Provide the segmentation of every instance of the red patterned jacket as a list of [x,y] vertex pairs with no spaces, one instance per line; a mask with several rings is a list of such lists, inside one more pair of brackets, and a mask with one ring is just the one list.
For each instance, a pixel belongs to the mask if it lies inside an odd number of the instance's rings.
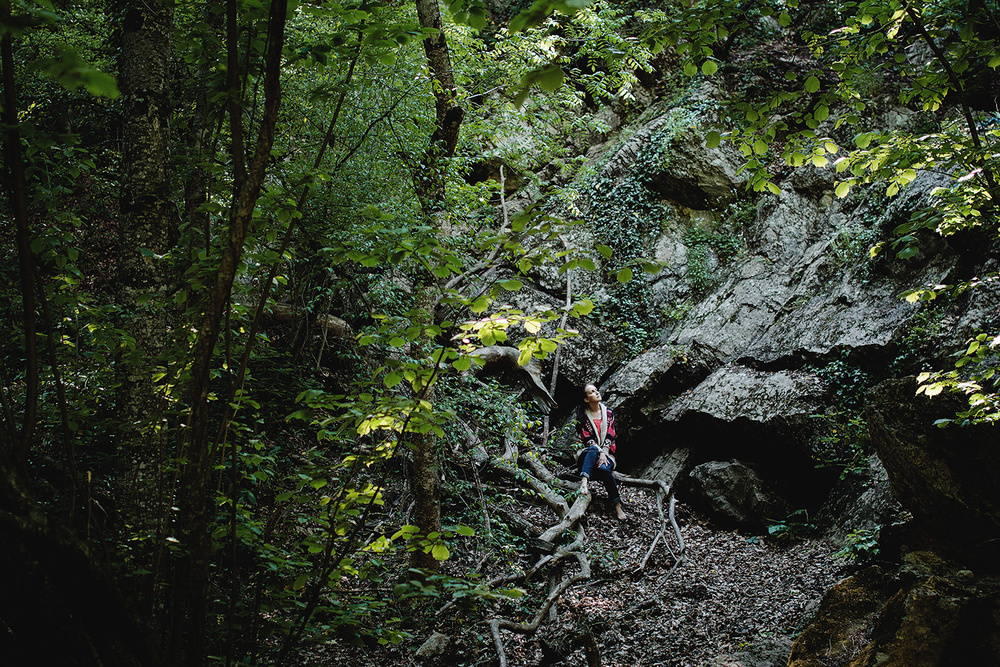
[[612,409],[601,403],[600,408],[604,414],[599,432],[595,423],[590,419],[584,405],[578,410],[576,427],[582,446],[577,453],[578,461],[586,449],[591,446],[598,446],[611,460],[612,468],[616,467],[616,461],[614,455],[616,448],[615,418]]

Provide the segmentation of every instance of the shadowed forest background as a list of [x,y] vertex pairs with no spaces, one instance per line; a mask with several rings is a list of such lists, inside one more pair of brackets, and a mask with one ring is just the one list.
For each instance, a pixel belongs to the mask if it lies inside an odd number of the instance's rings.
[[[1000,6],[988,0],[724,1],[555,0],[265,1],[0,0],[4,191],[0,237],[8,261],[0,267],[0,652],[10,665],[304,664],[545,665],[913,665],[1000,665],[1000,445],[996,383],[1000,326],[998,259]],[[578,493],[576,414],[586,382],[596,383],[619,420],[618,467],[629,520],[616,522],[601,489]]]

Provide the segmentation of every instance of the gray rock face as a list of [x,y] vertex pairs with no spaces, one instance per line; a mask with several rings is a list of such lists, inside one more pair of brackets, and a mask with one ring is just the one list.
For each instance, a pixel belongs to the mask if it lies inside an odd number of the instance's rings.
[[667,146],[668,151],[661,170],[654,178],[654,187],[666,198],[693,209],[705,209],[710,204],[720,207],[728,204],[735,200],[739,188],[747,182],[747,173],[738,173],[745,159],[728,142],[710,150],[705,144],[705,132],[697,129],[691,129],[674,135]]
[[787,301],[791,299],[792,290],[763,257],[753,257],[742,263],[725,284],[697,304],[671,336],[670,343],[682,345],[699,345],[710,351],[721,361],[731,360],[739,356],[759,339],[775,320]]
[[821,509],[816,521],[825,528],[829,537],[843,545],[850,533],[857,531],[876,531],[881,526],[903,521],[905,517],[905,512],[899,503],[892,495],[886,470],[877,456],[871,455],[869,462],[869,472],[865,476],[854,474],[847,477],[834,486],[827,501]]
[[707,376],[712,365],[698,350],[687,349],[676,346],[659,346],[645,352],[626,364],[613,375],[606,387],[604,398],[608,404],[615,406],[617,419],[624,427],[635,430],[643,428],[648,425],[650,417],[670,402],[676,394]]
[[[775,198],[761,200],[756,220],[745,233],[751,254],[734,266],[719,287],[696,304],[672,334],[668,342],[684,345],[696,343],[726,361],[744,357],[768,364],[788,357],[817,358],[837,349],[883,348],[896,338],[920,308],[898,297],[903,288],[946,282],[954,270],[957,259],[940,243],[928,245],[920,262],[906,263],[888,257],[880,275],[866,252],[880,233],[876,226],[901,217],[925,200],[925,191],[941,184],[940,177],[921,174],[914,190],[885,208],[867,205],[853,207],[831,195],[832,177],[828,170],[796,171],[788,188]],[[662,239],[657,247],[665,257],[678,255],[676,248]]]
[[775,491],[772,484],[764,479],[758,472],[744,463],[735,460],[726,462],[715,461],[702,464],[692,469],[690,476],[693,481],[692,492],[695,501],[700,499],[707,507],[712,516],[723,523],[752,531],[761,529],[765,525],[788,515],[788,505]]
[[886,467],[893,493],[900,502],[931,535],[938,539],[942,550],[957,557],[996,566],[1000,547],[1000,429],[990,425],[938,428],[933,425],[937,419],[953,417],[964,403],[952,395],[943,394],[931,399],[923,395],[915,395],[916,384],[913,378],[885,381],[869,392],[867,413],[873,446]]
[[822,404],[825,391],[819,379],[815,376],[804,372],[786,371],[772,372],[758,371],[738,365],[728,365],[717,370],[693,390],[679,397],[662,415],[666,421],[676,421],[691,413],[699,413],[721,421],[732,422],[739,420],[766,423],[778,420],[791,422],[815,413]]
[[[556,396],[564,403],[571,386],[604,379],[604,400],[617,411],[622,469],[684,486],[691,466],[726,459],[750,461],[782,483],[778,490],[791,502],[808,501],[813,512],[823,500],[808,496],[808,488],[834,487],[836,475],[814,469],[820,434],[814,415],[841,409],[839,388],[802,369],[839,362],[860,376],[887,376],[932,357],[924,331],[933,331],[934,343],[958,342],[980,330],[1000,326],[1000,288],[995,283],[955,303],[941,321],[928,321],[937,315],[899,297],[905,289],[957,280],[957,269],[968,270],[946,240],[920,233],[919,254],[910,260],[897,260],[888,244],[876,259],[869,257],[870,246],[893,238],[892,230],[930,200],[930,192],[949,183],[949,175],[924,172],[894,198],[858,187],[842,199],[833,194],[838,177],[834,167],[791,170],[777,195],[755,195],[755,210],[740,202],[728,209],[747,177],[737,172],[744,159],[726,144],[710,150],[704,145],[705,120],[693,111],[657,103],[619,137],[587,151],[602,178],[614,183],[644,172],[642,182],[660,198],[662,220],[652,221],[641,246],[666,267],[658,276],[646,276],[641,297],[649,312],[661,314],[658,345],[632,360],[622,359],[620,342],[597,326],[571,321],[584,335],[563,348],[559,372],[566,384]],[[844,501],[827,509],[838,516],[825,523],[842,533],[898,517],[899,506],[887,495],[888,481],[874,474],[868,479],[838,485]],[[574,292],[591,294],[600,305],[608,302],[617,287],[604,272],[608,264],[594,252],[598,270],[574,281]],[[560,307],[566,276],[541,268],[536,276],[550,306]],[[582,249],[600,241],[588,225],[579,225],[560,238]],[[918,349],[911,360],[892,366],[907,346]],[[901,109],[885,119],[889,125],[913,114]]]

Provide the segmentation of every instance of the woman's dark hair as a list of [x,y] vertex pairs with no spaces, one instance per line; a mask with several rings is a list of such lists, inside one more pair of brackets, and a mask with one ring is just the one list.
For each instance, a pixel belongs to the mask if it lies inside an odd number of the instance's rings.
[[[583,423],[587,420],[586,413],[586,401],[584,400],[578,404],[576,413],[578,423]],[[592,382],[586,382],[582,388],[584,399],[586,398],[586,388],[592,386],[596,389],[598,389],[597,385]]]

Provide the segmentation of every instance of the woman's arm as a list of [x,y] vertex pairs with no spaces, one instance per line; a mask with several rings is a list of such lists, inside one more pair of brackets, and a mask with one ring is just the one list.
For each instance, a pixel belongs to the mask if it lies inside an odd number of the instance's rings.
[[578,435],[584,449],[588,447],[597,445],[597,435],[593,431],[593,427],[590,421],[585,415],[578,412],[576,425]]

